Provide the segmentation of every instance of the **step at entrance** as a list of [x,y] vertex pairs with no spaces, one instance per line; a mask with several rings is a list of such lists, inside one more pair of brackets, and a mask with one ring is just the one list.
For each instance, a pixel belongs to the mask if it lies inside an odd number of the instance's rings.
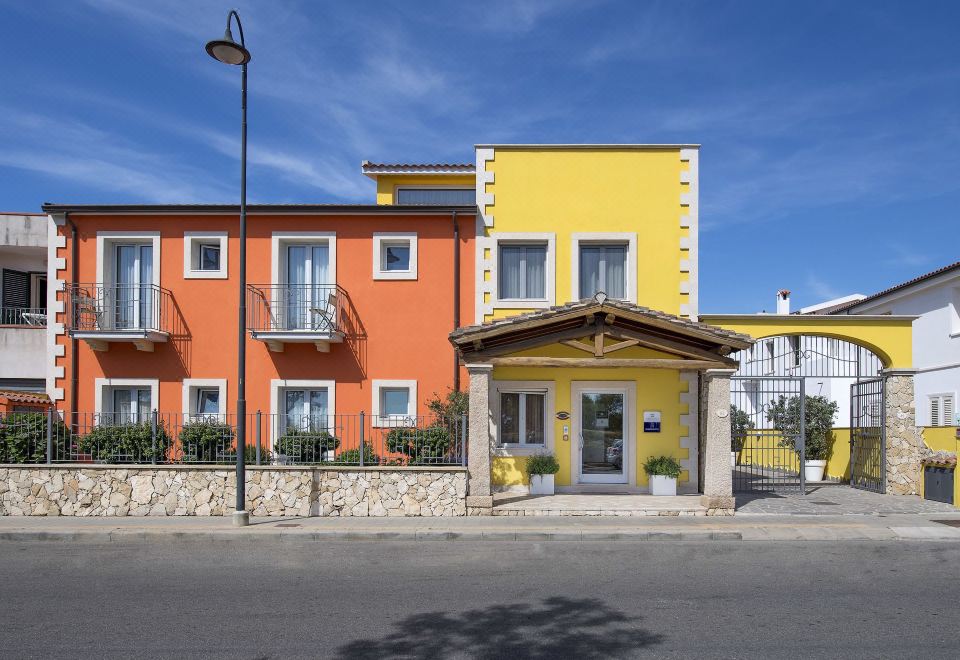
[[497,516],[614,516],[619,517],[662,516],[707,516],[707,509],[701,505],[697,495],[683,495],[670,497],[639,495],[562,494],[549,496],[520,496],[508,494],[500,494],[495,497],[492,515]]

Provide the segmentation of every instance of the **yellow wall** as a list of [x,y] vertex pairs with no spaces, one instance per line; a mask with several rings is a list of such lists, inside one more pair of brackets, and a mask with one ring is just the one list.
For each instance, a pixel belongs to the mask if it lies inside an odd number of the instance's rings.
[[[771,451],[771,447],[776,446],[778,439],[767,430],[762,440],[758,440],[756,435],[748,435],[744,442],[744,446],[738,454],[738,464],[782,468],[798,473],[800,464],[798,455],[791,451]],[[832,452],[825,467],[825,476],[843,481],[849,481],[850,475],[850,428],[833,428]],[[778,460],[780,464],[774,465]]]
[[804,316],[798,315],[783,316],[775,315],[701,315],[700,320],[706,323],[749,335],[756,339],[772,336],[802,334],[833,337],[850,341],[870,349],[880,357],[886,368],[912,368],[912,320],[900,318],[881,319],[848,315],[827,316],[815,315]]
[[960,447],[960,441],[956,438],[957,426],[946,426],[944,427],[923,427],[922,430],[924,442],[929,448],[935,451],[946,451],[957,452]]
[[394,194],[397,186],[444,186],[467,187],[475,187],[475,175],[442,174],[424,175],[398,174],[396,175],[382,175],[377,177],[377,204],[389,205],[394,203]]
[[[484,208],[495,219],[486,234],[492,237],[504,232],[556,233],[556,305],[572,301],[572,234],[587,232],[628,232],[637,234],[637,280],[635,284],[638,304],[679,315],[681,304],[688,302],[689,294],[680,292],[681,282],[688,280],[688,274],[680,271],[680,261],[689,257],[688,251],[680,248],[681,236],[689,236],[690,230],[682,227],[680,217],[688,212],[680,203],[680,196],[691,187],[680,182],[682,170],[688,169],[689,163],[680,161],[680,149],[633,148],[615,149],[511,148],[495,147],[494,160],[486,162],[485,169],[493,172],[494,182],[486,184],[486,192],[494,193],[494,203]],[[528,310],[495,309],[484,318],[508,316]],[[480,263],[479,281],[493,284],[488,267]],[[490,260],[493,247],[485,247],[483,257]],[[484,296],[485,302],[492,301],[489,290]]]

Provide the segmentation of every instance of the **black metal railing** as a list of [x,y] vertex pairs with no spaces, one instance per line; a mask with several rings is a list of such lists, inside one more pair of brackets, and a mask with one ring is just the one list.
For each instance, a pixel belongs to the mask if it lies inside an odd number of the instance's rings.
[[254,284],[247,287],[247,324],[250,331],[257,332],[297,332],[331,334],[348,332],[346,315],[349,307],[347,294],[342,288],[334,284],[300,285],[285,284],[275,285]]
[[169,290],[152,284],[137,285],[89,283],[68,285],[66,289],[66,298],[68,314],[67,329],[72,331],[93,332],[155,331],[170,333],[173,321],[174,311],[172,296]]
[[[139,413],[59,413],[51,411],[0,413],[0,463],[197,464],[234,464],[236,460],[236,415],[193,415],[152,411]],[[341,415],[291,415],[254,412],[247,416],[246,462],[251,465],[395,466],[466,465],[467,415],[452,417],[426,416],[377,419],[364,413]]]
[[47,318],[47,309],[42,308],[1,306],[0,309],[0,325],[12,326],[35,327],[45,327]]

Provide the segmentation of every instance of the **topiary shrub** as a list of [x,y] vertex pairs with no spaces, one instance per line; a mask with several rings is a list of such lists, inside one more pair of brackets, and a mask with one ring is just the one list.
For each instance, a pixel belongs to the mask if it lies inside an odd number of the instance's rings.
[[278,455],[286,456],[288,461],[296,463],[318,463],[324,461],[324,452],[332,452],[340,446],[340,440],[327,431],[315,431],[295,429],[288,430],[274,442],[274,452]]
[[[822,395],[806,395],[804,409],[805,460],[828,460],[832,452],[832,427],[839,408],[838,403]],[[800,397],[780,395],[776,402],[772,401],[767,413],[767,419],[784,436],[779,446],[790,448],[799,456],[800,452],[794,440],[800,435]]]
[[550,475],[555,474],[560,471],[560,466],[554,455],[542,453],[529,456],[526,461],[526,470],[529,475]]
[[392,453],[399,453],[406,457],[406,462],[411,465],[417,465],[437,463],[447,456],[453,440],[452,434],[439,421],[425,428],[395,428],[388,433],[386,441],[388,451]]
[[233,445],[235,434],[233,427],[214,418],[197,420],[183,425],[178,436],[183,454],[182,462],[224,462],[230,459],[225,455],[229,453],[235,456]]
[[[0,417],[0,463],[40,463],[46,461],[48,413],[39,411],[11,413]],[[52,438],[54,454],[52,460],[68,458],[72,437],[69,429],[55,413]]]
[[644,470],[648,476],[664,476],[671,477],[675,479],[679,477],[683,468],[675,458],[668,456],[659,456],[657,457],[649,457],[643,466]]
[[78,440],[79,451],[92,457],[94,461],[106,463],[133,463],[164,462],[167,458],[167,453],[171,446],[171,439],[162,422],[158,422],[154,439],[150,422],[109,425],[97,425]]
[[[361,456],[359,448],[346,450],[338,454],[333,462],[337,464],[352,465],[359,465]],[[375,454],[371,445],[364,443],[363,450],[363,465],[378,465],[380,462],[380,457]]]

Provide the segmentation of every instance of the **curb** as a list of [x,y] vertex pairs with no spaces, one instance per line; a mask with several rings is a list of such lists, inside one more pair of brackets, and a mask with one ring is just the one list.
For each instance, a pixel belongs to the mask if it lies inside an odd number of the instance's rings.
[[631,531],[623,532],[557,531],[500,531],[490,530],[448,531],[432,530],[388,531],[327,530],[271,533],[261,532],[246,533],[234,530],[189,532],[172,530],[115,530],[85,531],[75,530],[53,531],[28,530],[0,531],[0,541],[19,542],[119,542],[167,540],[184,540],[208,542],[229,541],[315,542],[320,541],[456,541],[566,542],[621,541],[635,542],[660,541],[740,541],[744,539],[739,531],[682,532]]

